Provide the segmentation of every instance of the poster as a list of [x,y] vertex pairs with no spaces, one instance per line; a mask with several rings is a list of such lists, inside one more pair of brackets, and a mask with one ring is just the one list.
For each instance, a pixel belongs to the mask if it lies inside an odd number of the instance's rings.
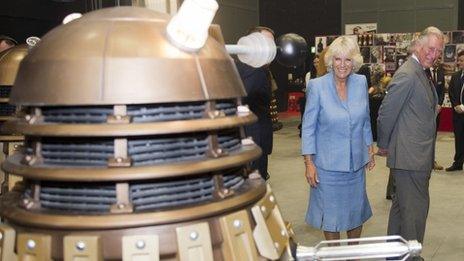
[[464,43],[464,31],[456,31],[452,32],[452,38],[451,43],[456,44],[460,43]]
[[370,63],[380,63],[382,61],[382,57],[381,46],[372,46],[371,48],[370,46],[371,59]]
[[345,24],[345,34],[349,35],[354,34],[358,35],[365,34],[372,34],[377,32],[377,23],[362,23],[358,24]]
[[464,44],[457,44],[456,47],[456,55],[457,55],[462,51],[464,51]]
[[397,54],[396,57],[396,68],[398,68],[402,66],[407,59],[408,56],[407,55]]
[[316,45],[316,54],[318,54],[320,53],[326,48],[327,44],[327,37],[316,37],[316,43],[315,41]]
[[389,62],[395,62],[396,46],[384,46],[383,55],[383,61],[384,63]]
[[370,63],[371,57],[370,47],[361,47],[360,50],[361,54],[363,58],[363,63]]
[[382,34],[378,34],[374,35],[374,45],[379,45],[383,46],[385,45],[389,45],[390,39],[390,34],[384,33]]
[[444,58],[443,60],[445,63],[454,62],[456,61],[456,45],[452,44],[447,44],[449,45],[445,45],[444,52]]

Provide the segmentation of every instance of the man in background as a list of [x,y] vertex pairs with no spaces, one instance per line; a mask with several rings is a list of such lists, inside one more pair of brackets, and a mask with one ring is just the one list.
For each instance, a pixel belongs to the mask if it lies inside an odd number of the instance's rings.
[[[249,106],[250,110],[257,116],[258,120],[257,122],[244,127],[246,136],[251,136],[254,141],[262,150],[261,156],[256,160],[252,162],[252,169],[256,169],[259,170],[261,177],[266,180],[270,177],[268,170],[268,156],[272,153],[273,141],[273,131],[272,120],[270,114],[270,107],[272,96],[271,77],[268,65],[265,65],[259,68],[254,68],[237,60],[236,61],[236,65],[240,76],[244,84],[247,94],[247,96],[243,99],[243,103]],[[250,30],[248,34],[255,32],[260,32],[274,41],[274,33],[272,29],[265,27],[259,26]]]
[[[444,71],[442,63],[441,56],[440,57],[430,69],[430,74],[432,78],[438,97],[438,114],[436,118],[436,127],[437,125],[436,131],[438,131],[439,124],[440,120],[440,114],[444,99],[445,89],[445,84]],[[442,166],[435,160],[434,160],[433,164],[433,169],[436,170],[443,170],[443,166]]]
[[446,168],[446,171],[455,171],[463,169],[464,155],[464,121],[463,94],[463,89],[464,79],[463,75],[464,61],[464,51],[460,51],[458,54],[457,63],[459,70],[453,74],[449,83],[449,96],[450,100],[453,110],[453,122],[455,141],[455,149],[454,162],[450,167]]

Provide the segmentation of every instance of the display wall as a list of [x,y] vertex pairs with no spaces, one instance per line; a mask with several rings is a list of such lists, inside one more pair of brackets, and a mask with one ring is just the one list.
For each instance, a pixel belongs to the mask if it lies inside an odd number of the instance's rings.
[[[385,72],[393,75],[396,70],[405,62],[408,56],[408,49],[412,41],[418,38],[419,33],[384,33],[380,34],[369,33],[357,35],[349,35],[349,37],[353,37],[358,43],[364,63],[369,65],[378,64],[383,68]],[[456,67],[457,55],[460,51],[464,51],[464,30],[457,30],[455,31],[444,31],[446,36],[444,50],[442,54],[442,66],[445,77],[445,98],[443,103],[443,107],[441,112],[439,128],[440,131],[453,131],[452,118],[452,110],[447,93],[448,84],[452,75],[458,68]],[[319,53],[329,45],[334,40],[339,36],[332,35],[330,36],[319,36],[315,37],[316,47],[316,52]]]
[[[353,37],[358,43],[365,64],[380,64],[387,73],[393,74],[404,62],[408,55],[408,49],[412,41],[418,38],[419,32],[414,33],[385,33],[375,34],[371,33],[358,35],[349,35],[349,37]],[[448,78],[456,69],[457,52],[464,51],[464,31],[460,30],[458,31],[445,31],[446,41],[442,55],[443,66],[445,74]],[[315,36],[316,48],[316,53],[319,53],[338,37],[338,35],[333,35],[329,36]]]

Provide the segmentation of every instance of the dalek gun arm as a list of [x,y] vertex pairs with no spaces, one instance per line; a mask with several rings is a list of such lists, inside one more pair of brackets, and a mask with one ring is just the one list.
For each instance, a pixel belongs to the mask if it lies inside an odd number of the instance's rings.
[[276,53],[276,46],[273,40],[263,34],[258,32],[255,32],[250,34],[239,39],[237,45],[226,45],[226,49],[229,54],[236,54],[240,61],[249,65],[256,68],[260,67],[271,62],[275,59]]
[[421,253],[422,247],[421,243],[415,240],[407,241],[400,236],[392,236],[370,237],[365,238],[322,241],[314,247],[310,247],[298,245],[296,251],[296,260],[302,261],[311,260],[351,260],[389,258],[397,258],[394,260],[406,260],[411,257],[416,257]]
[[238,41],[236,45],[226,45],[227,52],[232,55],[236,55],[240,61],[253,67],[258,68],[270,63],[276,58],[279,63],[288,67],[294,67],[303,64],[307,54],[307,44],[304,38],[296,34],[292,33],[284,34],[277,39],[277,46],[272,39],[259,32],[254,32],[250,34],[242,37]]

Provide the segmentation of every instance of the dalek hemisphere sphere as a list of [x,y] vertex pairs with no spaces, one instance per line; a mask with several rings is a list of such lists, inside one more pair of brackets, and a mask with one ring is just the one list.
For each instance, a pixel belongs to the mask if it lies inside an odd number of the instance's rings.
[[242,84],[238,78],[229,55],[225,52],[224,46],[210,37],[203,48],[198,53],[192,54],[180,50],[170,43],[166,35],[165,29],[170,16],[141,8],[120,7],[93,12],[49,32],[23,62],[15,84],[16,90],[11,97],[12,102],[25,105],[43,104],[55,105],[124,104],[159,103],[233,98],[245,95]]
[[[12,103],[26,106],[39,105],[55,106],[80,105],[148,104],[153,103],[192,102],[196,101],[233,99],[245,95],[244,89],[229,55],[225,51],[224,45],[209,37],[205,45],[198,53],[192,54],[180,50],[168,41],[165,30],[169,16],[141,8],[120,7],[112,9],[105,9],[87,14],[83,17],[49,32],[23,62],[10,98]],[[15,130],[25,134],[36,135],[101,135],[144,135],[156,129],[158,133],[171,133],[177,131],[172,129],[171,124],[166,122],[154,127],[148,124],[140,125],[128,125],[117,128],[106,125],[95,127],[77,125],[72,128],[62,128],[58,126],[37,125],[32,130],[28,124],[15,126]],[[211,122],[197,121],[196,124],[181,125],[178,129],[208,129]],[[229,120],[223,119],[223,126],[231,124]],[[5,131],[11,131],[7,125]],[[79,128],[86,129],[85,134]]]

